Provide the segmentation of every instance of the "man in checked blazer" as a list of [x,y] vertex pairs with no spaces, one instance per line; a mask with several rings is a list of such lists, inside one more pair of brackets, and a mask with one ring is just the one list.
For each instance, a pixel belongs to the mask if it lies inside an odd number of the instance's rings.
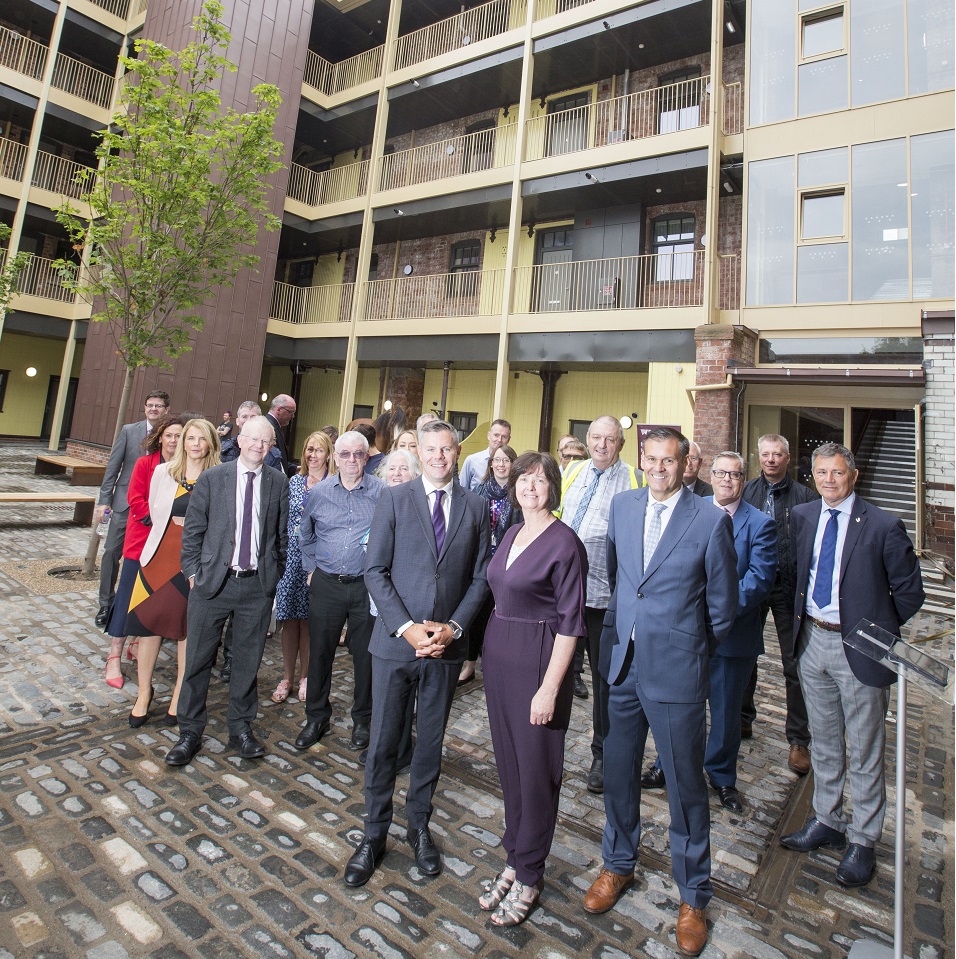
[[456,431],[446,422],[437,420],[424,425],[418,435],[423,475],[412,482],[382,491],[369,532],[365,583],[379,611],[370,646],[373,676],[371,737],[365,775],[366,817],[365,838],[346,866],[345,883],[358,887],[369,880],[384,852],[390,822],[399,742],[409,698],[417,694],[417,733],[406,800],[407,836],[420,872],[437,876],[442,864],[428,829],[434,791],[440,774],[442,742],[461,665],[467,653],[466,631],[487,594],[486,570],[490,557],[490,523],[486,501],[453,481],[460,446]]
[[257,673],[260,665],[276,587],[284,571],[287,553],[288,481],[284,474],[262,463],[274,441],[273,427],[264,416],[246,421],[239,435],[240,457],[236,461],[206,470],[197,480],[189,502],[183,530],[181,564],[191,588],[187,614],[186,662],[178,710],[180,739],[166,756],[166,764],[176,766],[188,764],[200,747],[207,718],[206,703],[210,675],[226,619],[233,613],[232,669],[228,713],[229,744],[245,759],[260,758],[265,750],[251,731],[257,704]]

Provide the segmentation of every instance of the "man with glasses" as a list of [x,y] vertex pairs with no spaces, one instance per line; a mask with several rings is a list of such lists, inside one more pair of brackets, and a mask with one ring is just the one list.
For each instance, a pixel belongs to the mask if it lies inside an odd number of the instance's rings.
[[275,447],[279,453],[282,469],[288,477],[289,469],[289,459],[285,435],[285,430],[295,417],[297,408],[295,400],[291,396],[284,394],[279,394],[273,398],[269,411],[265,416],[273,427],[275,436]]
[[310,748],[329,731],[332,712],[329,700],[334,657],[343,629],[347,624],[346,643],[353,660],[354,688],[351,747],[359,752],[369,746],[372,705],[372,667],[369,644],[374,623],[364,580],[365,554],[364,541],[384,485],[380,479],[364,472],[369,446],[363,435],[353,430],[340,435],[333,446],[337,472],[314,486],[308,497],[299,532],[302,562],[309,584],[309,626],[310,650],[306,704],[306,721],[293,745],[301,751]]
[[[246,400],[239,404],[236,411],[235,424],[235,436],[223,441],[221,452],[221,462],[226,463],[238,459],[240,452],[238,441],[238,436],[245,423],[251,418],[262,415],[260,406],[253,400]],[[274,444],[269,450],[266,456],[265,465],[282,470],[281,455]]]
[[114,597],[116,583],[127,523],[129,505],[127,495],[129,483],[135,463],[144,453],[143,444],[153,427],[169,411],[170,399],[166,391],[154,390],[148,394],[145,401],[145,420],[123,426],[113,443],[97,502],[94,524],[102,523],[107,509],[111,509],[111,518],[102,554],[98,609],[94,622],[99,627],[105,626]]
[[715,493],[712,485],[700,479],[698,475],[702,464],[701,447],[695,442],[691,441],[687,464],[683,477],[683,484],[698,496],[711,496]]

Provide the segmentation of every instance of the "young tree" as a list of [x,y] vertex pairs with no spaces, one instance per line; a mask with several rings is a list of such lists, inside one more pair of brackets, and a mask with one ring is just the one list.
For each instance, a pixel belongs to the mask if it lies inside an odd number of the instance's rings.
[[[267,208],[267,178],[281,167],[282,146],[272,133],[281,98],[275,85],[260,84],[251,90],[256,102],[247,114],[223,108],[219,88],[223,75],[237,69],[223,54],[231,37],[222,20],[223,8],[219,0],[208,0],[192,24],[197,37],[178,53],[146,38],[135,42],[136,57],[121,57],[127,71],[119,106],[110,128],[98,134],[99,171],[84,176],[91,189],[81,197],[89,205],[91,220],[69,202],[56,213],[76,248],[84,252],[84,265],[61,259],[57,264],[65,285],[93,305],[92,321],[107,324],[126,370],[114,437],[125,423],[134,373],[140,367],[172,368],[169,361],[189,350],[193,333],[202,329],[203,321],[197,310],[220,288],[232,285],[240,269],[253,267],[259,259],[250,252],[259,229],[278,230],[280,222]],[[83,571],[92,577],[97,543],[94,532]]]
[[[25,253],[18,253],[11,256],[9,252],[0,248],[0,330],[2,330],[3,319],[8,310],[10,302],[16,293],[19,276],[27,266],[29,255]],[[0,247],[8,241],[11,234],[11,228],[5,224],[0,223]]]

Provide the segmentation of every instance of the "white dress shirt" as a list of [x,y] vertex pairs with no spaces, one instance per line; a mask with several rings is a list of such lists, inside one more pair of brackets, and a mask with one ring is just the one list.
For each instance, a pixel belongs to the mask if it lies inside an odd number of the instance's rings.
[[666,500],[662,501],[657,501],[649,491],[648,495],[644,523],[644,540],[646,541],[651,521],[655,512],[654,505],[659,503],[666,507],[661,513],[660,517],[661,523],[661,539],[663,538],[666,527],[682,494],[683,486]]
[[[836,626],[840,626],[839,599],[839,584],[842,561],[842,555],[856,493],[852,493],[836,507],[830,507],[821,499],[821,511],[814,542],[806,600],[806,607],[808,615]],[[835,553],[830,603],[822,609],[817,606],[813,598],[822,540],[826,526],[830,518],[830,508],[838,510],[838,532]]]
[[[237,461],[236,506],[235,544],[230,566],[234,570],[239,570],[239,554],[247,479],[245,475],[249,472],[240,461]],[[262,469],[261,465],[254,471],[255,477],[253,484],[253,516],[250,554],[251,558],[251,568],[256,570],[259,556],[261,490],[262,484]]]

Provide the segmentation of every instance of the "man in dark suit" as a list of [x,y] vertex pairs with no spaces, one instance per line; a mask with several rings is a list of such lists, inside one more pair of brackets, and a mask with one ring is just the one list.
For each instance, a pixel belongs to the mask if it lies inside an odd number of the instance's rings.
[[289,470],[289,458],[285,434],[285,430],[295,417],[297,408],[296,402],[290,395],[280,394],[273,398],[269,411],[265,416],[274,429],[274,444],[280,455],[282,471],[288,476]]
[[423,470],[420,479],[384,490],[378,503],[369,534],[365,581],[378,610],[371,645],[373,677],[371,738],[365,774],[366,820],[364,840],[347,864],[344,879],[350,887],[366,884],[384,853],[391,819],[397,756],[408,699],[417,694],[416,738],[406,799],[407,835],[419,870],[427,875],[438,875],[442,861],[428,829],[433,795],[440,774],[442,741],[467,643],[463,636],[487,594],[486,570],[490,557],[490,525],[486,501],[453,481],[460,447],[456,431],[445,421],[432,421],[419,431],[419,453]]
[[165,758],[168,765],[187,765],[200,747],[207,718],[206,701],[210,676],[226,619],[233,613],[233,664],[228,711],[229,744],[246,760],[263,756],[264,748],[251,731],[257,704],[257,677],[276,588],[284,571],[287,552],[288,482],[283,473],[262,464],[273,441],[272,425],[263,417],[255,417],[245,423],[239,436],[240,454],[239,460],[202,472],[191,495],[183,530],[181,567],[192,588],[187,613],[188,642],[178,713],[181,737]]
[[714,486],[698,478],[702,463],[702,454],[700,446],[691,440],[686,469],[682,477],[683,485],[689,488],[696,495],[704,497],[714,495]]
[[[902,625],[919,610],[925,599],[918,561],[902,522],[853,493],[858,474],[852,453],[840,444],[827,443],[812,452],[813,480],[824,501],[797,506],[791,514],[792,535],[796,550],[797,590],[794,617],[799,676],[806,702],[813,747],[811,758],[814,777],[813,814],[801,829],[780,838],[785,847],[804,852],[823,847],[842,848],[849,836],[850,844],[836,871],[837,881],[848,888],[868,884],[875,870],[875,845],[881,838],[886,805],[884,776],[885,720],[890,688],[897,675],[842,642],[864,618],[898,637]],[[842,806],[848,764],[853,805],[853,820],[849,823]]]
[[640,840],[640,762],[650,728],[669,784],[671,869],[682,896],[676,931],[677,945],[685,954],[697,955],[707,942],[705,908],[713,893],[710,877],[710,823],[707,788],[704,776],[705,706],[709,691],[709,657],[731,626],[736,613],[738,585],[730,517],[682,486],[690,444],[680,432],[664,427],[649,432],[643,442],[643,464],[648,487],[619,493],[612,502],[608,534],[608,575],[614,587],[605,622],[600,653],[600,671],[609,684],[608,729],[604,745],[606,823],[602,844],[603,868],[584,899],[584,908],[590,913],[606,913],[633,881]]
[[156,389],[148,394],[145,401],[145,420],[124,426],[114,441],[98,497],[94,525],[101,523],[107,509],[111,509],[111,518],[101,558],[101,572],[98,601],[99,607],[94,621],[97,626],[105,626],[113,600],[119,565],[123,547],[129,507],[127,496],[129,483],[135,463],[144,454],[143,443],[152,428],[169,410],[170,400],[168,393]]

